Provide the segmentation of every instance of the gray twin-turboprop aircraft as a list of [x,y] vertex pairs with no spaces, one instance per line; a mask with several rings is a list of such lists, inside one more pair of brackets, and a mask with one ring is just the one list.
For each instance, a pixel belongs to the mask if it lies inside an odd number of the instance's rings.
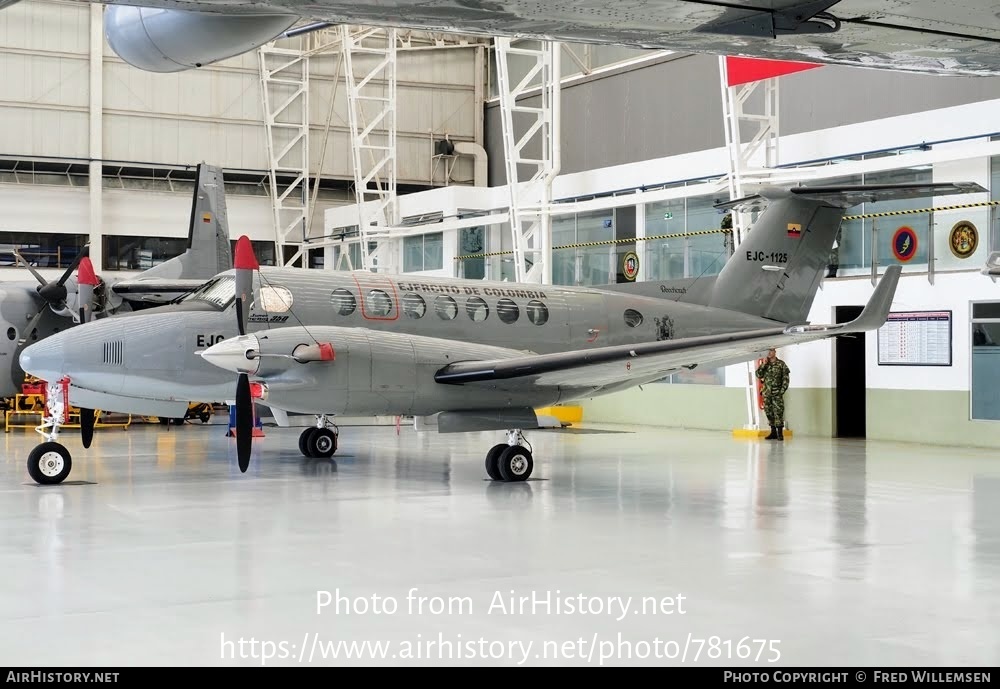
[[[303,431],[298,445],[307,457],[330,457],[337,448],[337,434],[328,417],[377,415],[412,416],[418,429],[436,427],[440,433],[507,430],[507,439],[487,452],[486,471],[493,480],[522,481],[531,475],[534,459],[522,432],[540,427],[536,408],[607,394],[657,380],[682,369],[737,363],[757,358],[768,349],[879,328],[888,316],[901,268],[890,265],[862,314],[853,323],[811,326],[805,322],[846,209],[860,202],[985,191],[973,182],[769,189],[718,208],[763,207],[756,223],[717,276],[667,282],[656,281],[599,288],[520,284],[371,273],[259,267],[245,236],[237,242],[234,266],[176,304],[143,313],[86,324],[28,347],[20,358],[24,369],[49,382],[64,381],[73,406],[174,417],[191,401],[236,402],[236,442],[240,470],[246,471],[250,458],[254,399],[279,412],[317,415],[316,426]],[[48,437],[28,458],[29,473],[39,483],[59,483],[70,473],[69,451],[57,442],[58,419]],[[82,432],[85,447],[92,441],[92,424]]]
[[24,282],[0,282],[0,334],[0,367],[0,398],[8,398],[21,391],[24,375],[18,363],[20,354],[26,346],[87,320],[137,311],[168,303],[196,289],[233,263],[226,210],[223,174],[220,168],[202,163],[198,166],[191,209],[187,249],[181,255],[163,262],[131,278],[114,277],[102,282],[94,273],[88,256],[89,246],[84,247],[73,262],[57,280],[48,281],[15,251],[16,258],[25,265],[38,283]]

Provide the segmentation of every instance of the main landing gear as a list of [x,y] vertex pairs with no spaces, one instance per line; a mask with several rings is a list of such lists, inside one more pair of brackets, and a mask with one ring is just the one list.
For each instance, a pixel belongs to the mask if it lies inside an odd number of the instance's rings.
[[487,473],[491,479],[495,481],[514,482],[525,481],[530,477],[533,467],[533,461],[532,452],[524,446],[526,445],[530,447],[520,430],[511,430],[507,432],[508,437],[506,443],[499,444],[490,449],[486,457],[485,466]]
[[338,447],[339,430],[335,424],[328,420],[326,415],[318,415],[315,427],[305,429],[301,434],[299,440],[299,450],[306,458],[325,459],[333,456]]
[[45,442],[36,447],[30,452],[27,462],[29,476],[38,484],[49,485],[61,483],[69,476],[72,468],[71,455],[65,447],[57,442],[59,427],[66,422],[65,412],[68,408],[68,380],[64,379],[53,386],[47,386],[46,403],[46,412],[43,416],[42,423],[34,429],[45,438]]

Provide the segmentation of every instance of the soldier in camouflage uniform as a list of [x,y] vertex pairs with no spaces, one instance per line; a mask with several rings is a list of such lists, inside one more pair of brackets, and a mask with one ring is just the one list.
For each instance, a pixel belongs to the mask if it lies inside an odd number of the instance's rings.
[[775,349],[768,350],[767,360],[756,369],[756,377],[762,380],[763,386],[764,410],[770,424],[771,432],[765,439],[770,440],[783,440],[784,412],[784,405],[783,396],[789,386],[789,370],[785,362],[777,358]]

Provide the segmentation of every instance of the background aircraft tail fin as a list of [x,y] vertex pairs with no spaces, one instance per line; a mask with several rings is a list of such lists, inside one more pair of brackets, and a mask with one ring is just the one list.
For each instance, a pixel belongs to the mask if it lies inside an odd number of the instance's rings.
[[714,281],[706,305],[762,317],[784,323],[800,323],[806,320],[830,257],[835,239],[847,209],[860,203],[887,200],[985,192],[985,188],[973,183],[936,183],[932,184],[862,185],[766,189],[751,197],[721,204],[718,208],[730,208],[766,205],[757,220]]
[[232,268],[232,256],[226,204],[223,174],[221,168],[200,163],[197,170],[189,229],[189,246],[188,253],[193,255],[189,260],[193,262],[189,269],[199,273],[190,277],[210,277]]
[[188,233],[188,249],[179,256],[166,261],[142,273],[142,279],[195,279],[206,280],[232,268],[232,253],[227,214],[223,174],[221,168],[200,162],[197,169]]

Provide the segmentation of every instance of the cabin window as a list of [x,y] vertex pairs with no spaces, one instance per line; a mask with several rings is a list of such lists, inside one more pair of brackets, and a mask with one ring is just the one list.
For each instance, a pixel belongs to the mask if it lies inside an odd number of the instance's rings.
[[486,301],[479,297],[472,297],[467,300],[466,310],[469,317],[472,321],[477,322],[485,321],[489,314],[489,308]]
[[548,321],[549,313],[547,306],[539,300],[533,300],[528,303],[526,310],[529,320],[536,325],[543,325]]
[[500,299],[497,304],[497,315],[502,322],[508,324],[513,324],[519,319],[519,309],[515,302],[509,299]]
[[346,289],[342,288],[335,289],[331,296],[331,303],[339,316],[349,316],[354,313],[356,306],[356,300],[353,294]]
[[408,317],[416,319],[422,318],[426,312],[426,304],[423,298],[417,294],[413,293],[406,293],[402,298],[404,312]]
[[452,297],[444,295],[439,295],[435,301],[435,310],[438,316],[444,320],[452,320],[456,318],[458,311],[458,305]]
[[369,315],[377,318],[389,316],[392,311],[392,301],[388,294],[384,291],[379,289],[371,289],[368,294],[366,308]]
[[633,309],[627,309],[624,313],[624,320],[626,325],[631,328],[635,328],[643,323],[643,317],[641,313]]
[[9,340],[14,340],[16,337],[16,331],[13,327],[9,327],[7,331],[7,336]]

